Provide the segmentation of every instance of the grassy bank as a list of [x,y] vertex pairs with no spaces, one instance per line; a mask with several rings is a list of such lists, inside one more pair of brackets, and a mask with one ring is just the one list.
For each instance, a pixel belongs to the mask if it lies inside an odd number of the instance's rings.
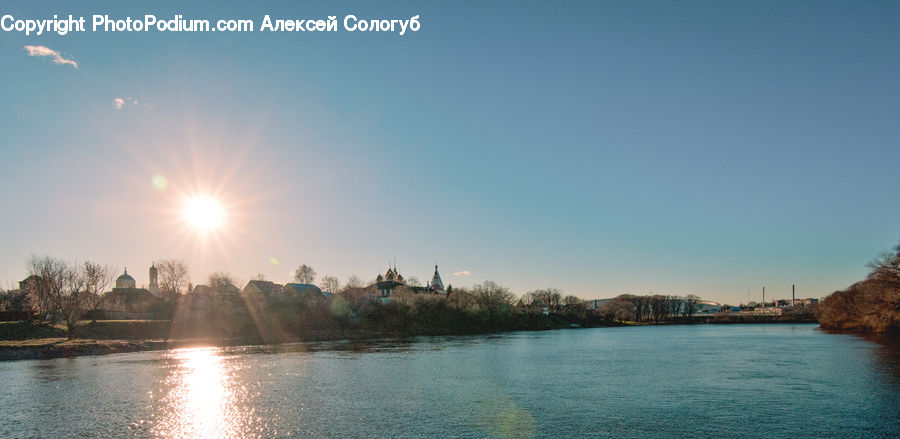
[[[512,331],[549,330],[577,327],[582,328],[618,326],[639,326],[658,325],[651,322],[611,322],[594,317],[579,317],[559,315],[525,314],[518,319],[514,327],[496,329],[468,326],[456,331],[449,331],[445,328],[429,331],[425,328],[403,327],[385,328],[380,330],[357,328],[306,329],[290,333],[266,330],[252,330],[239,335],[231,331],[216,331],[216,326],[204,321],[174,323],[167,320],[106,320],[78,322],[75,329],[76,339],[67,340],[65,327],[60,325],[38,324],[27,322],[0,322],[0,360],[37,359],[108,354],[198,346],[227,346],[346,340],[366,340],[390,338],[406,338],[421,335],[466,335]],[[663,325],[696,324],[789,323],[815,323],[815,320],[792,318],[788,316],[748,316],[723,314],[714,316],[697,316],[659,323]]]
[[[246,321],[233,325],[224,325],[206,321],[174,322],[166,320],[100,320],[96,321],[78,321],[74,331],[74,340],[67,339],[65,327],[61,325],[41,324],[23,321],[13,322],[0,322],[0,360],[37,359],[107,354],[195,346],[223,346],[342,340],[363,340],[383,338],[402,338],[419,335],[471,334],[497,332],[491,330],[441,331],[416,331],[412,328],[386,328],[379,330],[356,328],[352,329],[335,327],[323,329],[305,329],[297,331],[278,331],[264,324],[262,328],[247,329]],[[557,329],[571,325],[565,320],[553,317],[523,319],[521,330]],[[235,333],[236,328],[244,329],[243,333]]]
[[64,338],[43,338],[41,339],[10,341],[0,341],[0,360],[38,359],[95,355],[130,352],[155,349],[164,349],[168,347],[166,344],[144,341],[120,340],[91,340],[87,339],[71,340]]
[[78,322],[75,339],[68,339],[65,327],[61,325],[39,324],[23,321],[16,322],[0,322],[0,360],[33,359],[67,357],[86,355],[97,355],[165,348],[167,344],[163,342],[169,322],[159,321],[104,321],[92,322],[86,321]]

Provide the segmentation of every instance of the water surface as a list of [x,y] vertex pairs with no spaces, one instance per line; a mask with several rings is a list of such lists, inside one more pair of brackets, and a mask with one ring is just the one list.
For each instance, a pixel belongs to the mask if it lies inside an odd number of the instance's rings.
[[896,343],[875,342],[851,335],[823,333],[814,325],[695,325],[567,330],[464,337],[420,337],[407,342],[339,343],[271,347],[201,348],[64,359],[0,362],[0,437],[416,437],[433,436],[471,438],[569,437],[650,438],[687,437],[815,438],[828,437],[897,437],[900,433],[900,354]]

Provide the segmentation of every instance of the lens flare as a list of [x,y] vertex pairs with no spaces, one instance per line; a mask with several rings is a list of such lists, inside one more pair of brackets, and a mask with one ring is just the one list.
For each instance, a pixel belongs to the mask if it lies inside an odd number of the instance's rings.
[[151,181],[154,188],[160,191],[165,190],[168,186],[168,181],[165,176],[158,174],[153,176]]

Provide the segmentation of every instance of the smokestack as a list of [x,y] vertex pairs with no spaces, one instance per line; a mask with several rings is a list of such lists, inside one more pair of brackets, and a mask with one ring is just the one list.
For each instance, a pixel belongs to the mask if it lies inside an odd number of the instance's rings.
[[792,285],[792,307],[795,306],[795,285]]
[[765,286],[763,286],[762,289],[762,307],[765,308],[765,303],[766,305],[765,298]]

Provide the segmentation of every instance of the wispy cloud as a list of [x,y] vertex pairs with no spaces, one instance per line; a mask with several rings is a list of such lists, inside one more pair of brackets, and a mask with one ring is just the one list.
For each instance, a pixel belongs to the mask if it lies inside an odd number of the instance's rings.
[[127,106],[132,105],[139,105],[144,108],[152,110],[154,109],[154,106],[144,103],[139,103],[137,99],[130,97],[120,98],[122,97],[115,97],[113,100],[113,105],[116,110],[121,110]]
[[28,56],[46,57],[50,57],[55,64],[64,65],[70,65],[77,69],[78,65],[76,61],[64,58],[59,52],[44,46],[35,46],[27,45],[23,48],[28,52]]
[[452,273],[453,276],[469,276],[471,273],[467,270],[462,270],[464,271],[460,271]]

